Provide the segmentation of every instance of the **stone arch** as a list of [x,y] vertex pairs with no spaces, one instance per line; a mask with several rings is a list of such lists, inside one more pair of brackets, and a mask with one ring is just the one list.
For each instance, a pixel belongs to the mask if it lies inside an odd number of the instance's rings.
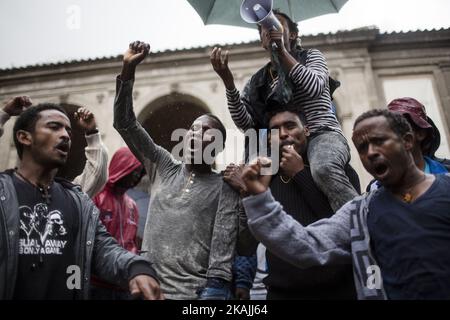
[[175,141],[171,141],[172,132],[176,129],[188,129],[194,119],[203,114],[211,112],[210,108],[201,100],[191,95],[177,92],[174,92],[155,99],[144,107],[138,116],[138,120],[157,144],[170,151],[179,142]]
[[[138,120],[156,143],[170,152],[179,141],[171,141],[171,137],[173,130],[182,128],[187,130],[195,118],[203,114],[211,112],[210,108],[201,100],[191,95],[177,92],[172,92],[155,99],[144,107],[138,116]],[[139,190],[151,193],[153,189],[158,187],[159,183],[154,166],[150,170],[137,187]]]

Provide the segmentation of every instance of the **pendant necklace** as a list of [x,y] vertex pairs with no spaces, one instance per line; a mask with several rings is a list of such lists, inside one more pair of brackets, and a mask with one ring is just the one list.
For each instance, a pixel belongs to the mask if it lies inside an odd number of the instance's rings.
[[18,176],[22,178],[23,180],[39,190],[43,199],[47,205],[50,205],[51,201],[51,197],[50,190],[52,185],[52,181],[48,186],[44,186],[38,183],[36,185],[34,184],[28,179],[24,176],[16,169],[15,172]]
[[402,200],[407,203],[410,204],[413,200],[414,198],[411,191],[415,187],[419,184],[426,180],[426,174],[424,174],[421,179],[421,180],[411,187],[407,189],[407,191],[402,194]]

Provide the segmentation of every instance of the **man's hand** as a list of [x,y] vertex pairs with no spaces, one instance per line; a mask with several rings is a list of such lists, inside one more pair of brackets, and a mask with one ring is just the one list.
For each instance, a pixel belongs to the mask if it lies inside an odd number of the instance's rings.
[[140,63],[143,61],[150,51],[150,45],[146,43],[140,41],[136,41],[134,42],[129,44],[129,49],[124,53],[123,62],[123,63],[133,67],[135,67]]
[[12,99],[6,103],[7,104],[3,107],[3,111],[7,113],[10,116],[17,116],[19,115],[29,107],[32,105],[31,99],[27,96],[17,96]]
[[212,66],[214,70],[219,76],[223,80],[225,87],[229,90],[233,90],[235,87],[234,82],[234,78],[232,73],[228,66],[229,51],[226,51],[222,56],[222,49],[215,47],[212,51],[210,55],[210,61]]
[[286,51],[287,51],[285,46],[284,39],[284,35],[283,30],[279,31],[272,29],[267,34],[268,41],[272,46],[272,42],[276,44],[276,49],[275,47],[276,52],[280,53]]
[[224,175],[224,181],[225,181],[235,190],[240,193],[241,196],[243,197],[247,196],[247,188],[243,180],[242,179],[242,170],[244,166],[243,165],[237,166],[233,163],[229,165],[225,168]]
[[77,123],[84,131],[88,133],[91,131],[95,130],[97,126],[94,114],[85,108],[79,108],[74,114],[74,116],[77,121]]
[[247,166],[243,170],[242,174],[242,178],[247,188],[247,190],[250,195],[254,195],[262,193],[267,190],[271,180],[272,176],[270,175],[261,175],[261,169],[265,166],[270,165],[270,160],[266,158],[257,158],[256,162]]
[[249,289],[239,287],[235,289],[235,295],[236,299],[241,300],[250,300],[250,293]]
[[157,281],[154,278],[147,275],[139,275],[130,280],[129,284],[129,288],[132,295],[136,297],[141,295],[146,300],[164,300],[164,296]]
[[292,145],[286,145],[282,147],[282,155],[280,164],[280,168],[281,168],[283,173],[291,178],[293,178],[296,174],[304,169],[304,162],[302,157],[295,150]]
[[126,81],[134,78],[135,69],[137,65],[143,61],[150,51],[150,45],[146,43],[138,41],[134,41],[136,42],[130,43],[128,50],[124,53],[123,60],[123,66],[121,76],[121,81]]

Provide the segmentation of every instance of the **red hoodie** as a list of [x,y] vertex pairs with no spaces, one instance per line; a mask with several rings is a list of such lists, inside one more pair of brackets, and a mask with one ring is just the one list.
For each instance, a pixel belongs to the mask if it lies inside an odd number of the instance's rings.
[[139,214],[137,206],[134,200],[125,193],[121,194],[115,193],[113,188],[114,184],[122,178],[130,173],[141,165],[138,160],[126,146],[118,150],[112,157],[109,167],[109,178],[103,190],[93,199],[100,212],[100,218],[107,230],[118,242],[122,246],[130,252],[137,253],[138,249],[135,241],[136,237]]

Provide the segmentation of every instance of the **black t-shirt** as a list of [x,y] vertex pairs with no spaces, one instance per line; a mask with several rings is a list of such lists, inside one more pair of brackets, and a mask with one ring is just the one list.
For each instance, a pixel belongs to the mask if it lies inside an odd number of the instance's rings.
[[369,204],[368,227],[371,238],[371,245],[380,268],[385,290],[390,299],[450,299],[450,177],[445,175],[437,175],[436,180],[424,194],[409,204],[396,198],[382,186]]
[[[15,299],[50,299],[63,300],[74,299],[75,290],[68,288],[67,279],[75,272],[67,273],[68,267],[76,264],[75,251],[75,241],[79,226],[79,218],[75,203],[69,193],[61,184],[54,182],[51,187],[49,193],[52,197],[48,205],[39,189],[27,182],[23,181],[14,174],[13,179],[18,198],[20,219],[19,246],[19,264],[14,296]],[[73,280],[68,282],[74,284]]]

